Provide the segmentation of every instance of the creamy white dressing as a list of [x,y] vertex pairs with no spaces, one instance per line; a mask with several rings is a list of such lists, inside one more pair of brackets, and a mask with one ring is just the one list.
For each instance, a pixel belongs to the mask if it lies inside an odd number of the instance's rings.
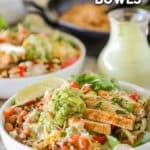
[[121,80],[130,82],[141,86],[150,89],[150,60],[149,62],[150,56],[150,48],[148,44],[147,39],[145,35],[137,23],[125,21],[123,22],[116,21],[112,19],[111,21],[112,23],[112,31],[109,42],[108,43],[100,54],[99,58],[98,59],[98,67],[100,72],[103,76],[107,76],[109,78],[116,78],[117,80]]
[[3,43],[1,44],[0,45],[0,51],[5,51],[3,52],[9,53],[14,52],[19,54],[24,53],[25,53],[25,51],[24,47],[20,46],[16,46],[9,43]]

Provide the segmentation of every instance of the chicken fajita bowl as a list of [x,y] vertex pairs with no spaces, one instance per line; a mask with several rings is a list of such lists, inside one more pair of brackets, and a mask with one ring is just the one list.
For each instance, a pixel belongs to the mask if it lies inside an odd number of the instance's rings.
[[45,150],[110,150],[118,146],[133,147],[139,150],[148,147],[150,138],[149,127],[149,100],[150,92],[138,86],[127,83],[110,80],[95,74],[82,74],[73,76],[69,81],[59,78],[48,78],[36,84],[26,88],[17,93],[17,94],[8,100],[2,107],[0,117],[1,118],[0,127],[2,138],[8,150],[30,149]]

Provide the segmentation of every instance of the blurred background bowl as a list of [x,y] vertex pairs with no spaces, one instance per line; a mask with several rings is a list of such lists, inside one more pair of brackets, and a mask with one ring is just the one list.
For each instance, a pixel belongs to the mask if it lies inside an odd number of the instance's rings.
[[66,79],[70,76],[70,75],[79,73],[84,63],[86,52],[86,50],[84,44],[79,40],[73,36],[72,36],[68,34],[62,33],[62,36],[66,39],[71,39],[76,45],[79,48],[80,52],[80,56],[78,60],[76,62],[69,66],[63,69],[50,73],[43,75],[30,77],[14,78],[0,78],[0,98],[5,99],[11,96],[19,90],[26,86],[27,86],[36,82],[39,80],[46,78],[50,76],[57,76],[62,77]]

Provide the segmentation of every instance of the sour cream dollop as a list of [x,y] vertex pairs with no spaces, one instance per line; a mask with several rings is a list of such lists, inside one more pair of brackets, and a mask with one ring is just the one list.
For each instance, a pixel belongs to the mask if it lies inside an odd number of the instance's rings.
[[22,54],[23,53],[24,55],[25,51],[24,47],[20,46],[13,45],[9,43],[3,43],[1,44],[0,45],[0,51],[5,51],[3,52],[9,53],[14,52],[18,54]]

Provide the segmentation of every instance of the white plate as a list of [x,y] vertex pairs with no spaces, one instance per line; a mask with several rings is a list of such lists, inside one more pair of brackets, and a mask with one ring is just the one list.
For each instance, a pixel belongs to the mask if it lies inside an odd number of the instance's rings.
[[10,97],[14,94],[19,90],[24,87],[34,83],[38,81],[39,80],[46,78],[50,76],[57,76],[62,77],[66,79],[71,75],[74,74],[79,73],[79,72],[83,65],[85,58],[85,56],[86,52],[85,47],[81,41],[73,36],[69,35],[70,34],[61,33],[63,37],[68,39],[68,38],[72,40],[79,48],[80,52],[80,56],[78,60],[73,64],[68,67],[55,72],[50,73],[45,75],[36,76],[32,77],[14,78],[1,78],[0,81],[0,98],[6,99],[6,98]]
[[[8,99],[2,107],[0,111],[0,132],[2,139],[2,140],[4,144],[7,149],[8,150],[30,150],[32,149],[18,142],[8,135],[4,128],[4,120],[3,111],[8,107],[11,105],[12,99],[14,97],[12,97]],[[142,95],[147,98],[149,98],[150,96],[150,91],[147,90],[143,88],[136,85],[131,84],[126,82],[120,82],[121,87],[122,87],[128,90],[132,91],[136,91],[141,95]],[[150,142],[147,143],[142,145],[135,148],[135,150],[150,150]]]

